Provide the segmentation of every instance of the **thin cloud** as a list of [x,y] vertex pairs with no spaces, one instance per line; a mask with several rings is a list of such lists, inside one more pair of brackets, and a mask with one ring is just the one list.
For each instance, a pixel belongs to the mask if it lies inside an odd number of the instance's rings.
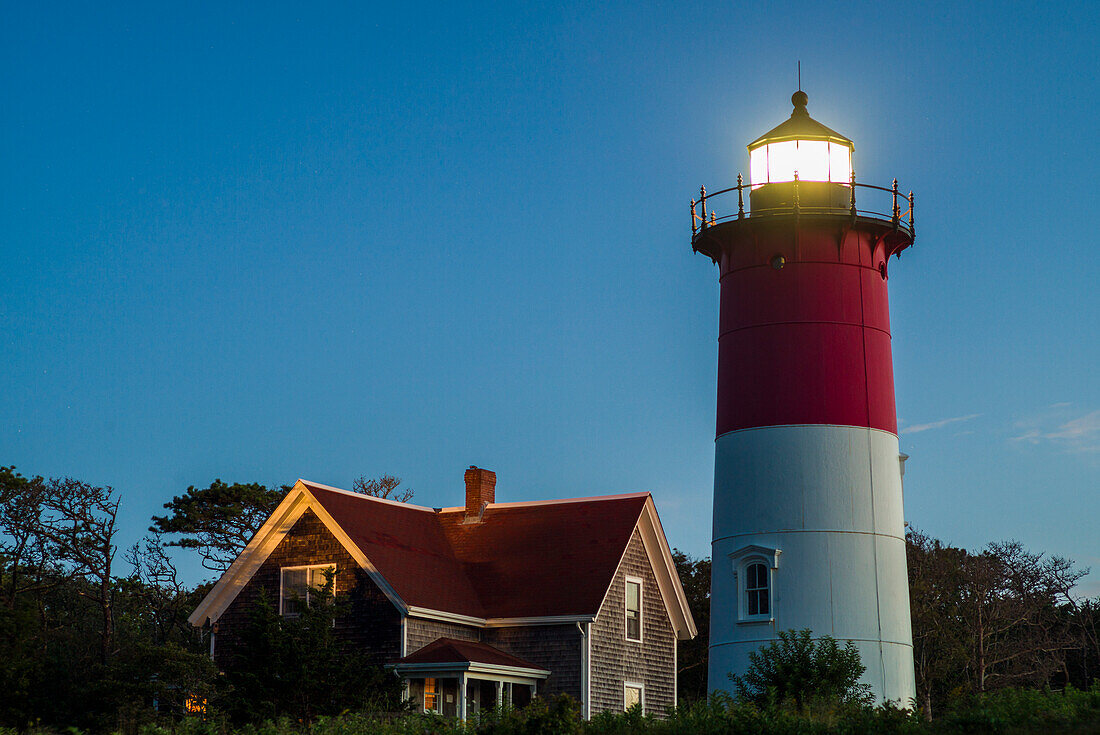
[[947,418],[932,422],[921,424],[917,424],[903,429],[901,433],[908,434],[921,432],[929,430],[938,429],[951,424],[971,420],[983,415],[979,413],[962,416]]
[[1048,444],[1059,446],[1069,452],[1100,453],[1100,410],[1096,410],[1071,418],[1066,418],[1066,410],[1070,404],[1056,404],[1051,408],[1058,408],[1057,415],[1049,415],[1027,422],[1018,422],[1018,427],[1025,430],[1017,436],[1013,437],[1013,441],[1024,442],[1035,445]]

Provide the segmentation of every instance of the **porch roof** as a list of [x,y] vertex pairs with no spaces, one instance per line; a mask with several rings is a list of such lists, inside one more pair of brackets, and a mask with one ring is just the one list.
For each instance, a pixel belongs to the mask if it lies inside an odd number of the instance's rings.
[[450,638],[439,638],[426,646],[392,663],[399,670],[437,668],[448,665],[463,664],[478,666],[501,667],[514,670],[521,670],[533,674],[540,673],[548,675],[549,671],[536,664],[527,661],[484,643],[458,640]]

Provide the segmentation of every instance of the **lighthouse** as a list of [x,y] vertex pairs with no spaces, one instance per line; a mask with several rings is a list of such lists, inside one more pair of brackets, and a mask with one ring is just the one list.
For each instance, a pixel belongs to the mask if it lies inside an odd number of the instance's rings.
[[738,174],[737,186],[709,193],[704,188],[691,204],[693,250],[710,257],[720,270],[719,349],[713,519],[709,689],[731,690],[730,673],[745,673],[751,652],[777,638],[777,631],[811,629],[813,636],[855,642],[866,670],[863,678],[878,698],[907,706],[915,691],[903,517],[902,462],[897,433],[887,290],[891,261],[914,242],[913,197],[897,188],[857,182],[852,166],[854,142],[810,117],[804,91],[794,93],[791,117],[748,145],[750,181]]

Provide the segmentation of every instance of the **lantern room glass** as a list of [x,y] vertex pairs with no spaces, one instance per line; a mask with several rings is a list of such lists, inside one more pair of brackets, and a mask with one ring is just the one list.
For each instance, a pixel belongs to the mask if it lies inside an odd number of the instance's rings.
[[770,183],[792,182],[797,171],[799,180],[848,184],[851,178],[851,149],[844,144],[818,140],[792,140],[764,144],[750,151],[750,180],[753,188]]

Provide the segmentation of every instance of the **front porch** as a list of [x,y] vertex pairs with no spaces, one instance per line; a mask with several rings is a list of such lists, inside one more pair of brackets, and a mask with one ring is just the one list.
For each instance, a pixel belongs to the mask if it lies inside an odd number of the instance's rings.
[[551,672],[485,644],[442,638],[390,665],[405,680],[406,694],[423,712],[435,712],[465,721],[479,711],[500,706],[524,706],[537,696],[538,682],[546,679]]

